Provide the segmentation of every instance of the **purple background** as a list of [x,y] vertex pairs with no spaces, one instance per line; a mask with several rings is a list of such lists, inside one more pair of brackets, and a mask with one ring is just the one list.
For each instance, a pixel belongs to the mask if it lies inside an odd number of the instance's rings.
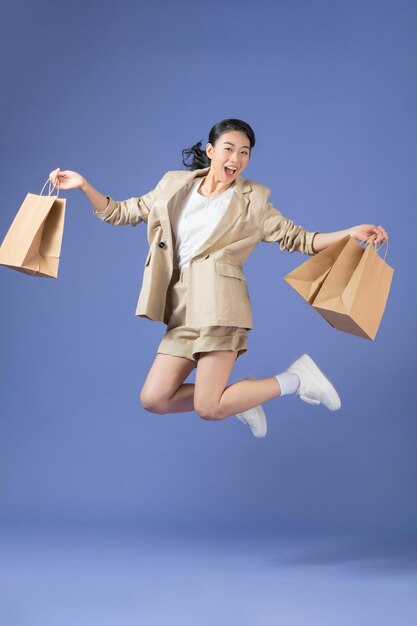
[[225,117],[243,118],[254,127],[257,143],[243,176],[271,186],[274,206],[307,229],[328,232],[363,223],[383,224],[390,236],[387,261],[395,270],[389,301],[375,341],[368,341],[334,330],[283,281],[282,276],[308,257],[279,251],[277,244],[259,244],[245,266],[254,314],[254,328],[249,335],[249,352],[236,363],[230,382],[251,374],[261,378],[281,372],[304,351],[311,355],[339,390],[343,406],[336,414],[288,396],[265,403],[269,429],[267,438],[257,441],[234,417],[214,424],[192,413],[164,415],[149,414],[139,404],[139,393],[165,327],[134,315],[147,248],[146,226],[115,228],[99,221],[81,190],[62,192],[68,203],[58,279],[34,278],[1,266],[1,331],[0,513],[3,526],[60,525],[123,528],[236,528],[336,532],[411,533],[417,521],[416,478],[416,304],[414,246],[416,194],[416,4],[412,2],[283,2],[201,1],[31,3],[2,1],[1,40],[2,55],[1,144],[2,198],[0,234],[3,239],[27,192],[39,193],[52,168],[77,170],[102,192],[120,200],[147,193],[168,169],[182,169],[181,150],[206,137],[212,125]]

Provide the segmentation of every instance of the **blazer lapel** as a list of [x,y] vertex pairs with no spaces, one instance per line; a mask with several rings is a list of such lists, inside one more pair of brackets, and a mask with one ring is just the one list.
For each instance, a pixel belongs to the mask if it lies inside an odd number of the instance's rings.
[[[193,257],[200,255],[207,252],[213,248],[214,244],[219,242],[227,232],[235,223],[240,216],[245,213],[249,202],[249,196],[251,189],[250,180],[238,176],[234,184],[235,188],[225,212],[208,238],[199,249],[194,252]],[[185,177],[180,176],[172,178],[159,202],[157,204],[157,211],[167,237],[169,237],[169,244],[173,247],[172,234],[169,212],[169,207],[171,202],[184,202],[196,178],[205,176],[208,172],[210,167],[205,168],[199,169],[187,172]]]
[[223,215],[207,240],[193,253],[193,257],[207,253],[220,246],[222,241],[232,227],[242,214],[245,214],[249,201],[249,192],[251,188],[249,181],[238,177],[235,182],[235,190],[231,197],[230,201]]

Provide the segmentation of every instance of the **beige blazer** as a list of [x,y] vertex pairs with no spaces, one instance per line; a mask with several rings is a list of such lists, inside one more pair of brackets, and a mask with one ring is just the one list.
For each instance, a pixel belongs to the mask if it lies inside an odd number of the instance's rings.
[[[253,325],[251,301],[242,268],[247,258],[259,242],[277,242],[281,250],[296,251],[313,256],[312,240],[316,232],[308,231],[282,215],[268,200],[271,190],[267,186],[238,176],[235,182],[235,191],[224,214],[209,237],[190,259],[186,314],[186,326],[197,328],[214,325],[238,326],[251,329]],[[112,225],[136,225],[142,221],[147,222],[148,253],[144,264],[142,284],[137,304],[135,315],[167,324],[171,313],[166,296],[173,270],[173,255],[174,245],[169,213],[170,203],[184,201],[196,177],[203,177],[209,172],[209,166],[203,169],[167,171],[153,190],[142,196],[116,202],[110,195],[108,206],[102,211],[93,210],[94,214],[102,220]]]

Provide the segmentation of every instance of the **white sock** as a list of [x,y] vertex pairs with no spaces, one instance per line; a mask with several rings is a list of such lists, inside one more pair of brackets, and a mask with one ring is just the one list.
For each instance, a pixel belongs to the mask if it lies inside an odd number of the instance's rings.
[[299,387],[300,383],[300,379],[298,375],[290,373],[286,371],[278,375],[275,375],[276,379],[277,379],[281,389],[281,395],[291,394],[296,393]]

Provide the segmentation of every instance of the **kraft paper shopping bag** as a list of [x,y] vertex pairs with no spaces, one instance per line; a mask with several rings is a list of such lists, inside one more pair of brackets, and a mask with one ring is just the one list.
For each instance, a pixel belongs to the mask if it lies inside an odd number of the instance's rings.
[[374,340],[386,306],[394,271],[385,261],[388,245],[383,260],[379,255],[373,244],[369,243],[365,248],[352,237],[348,242],[336,260],[312,303],[314,309],[335,328],[359,337]]
[[345,237],[312,256],[307,260],[282,278],[306,301],[311,304],[316,296],[334,263],[350,239],[349,234]]
[[[55,195],[51,195],[51,182],[48,178],[39,195],[28,193],[12,223],[0,247],[0,264],[34,276],[57,277],[64,225],[66,200]],[[42,195],[44,189],[49,180],[50,185],[48,195]]]

